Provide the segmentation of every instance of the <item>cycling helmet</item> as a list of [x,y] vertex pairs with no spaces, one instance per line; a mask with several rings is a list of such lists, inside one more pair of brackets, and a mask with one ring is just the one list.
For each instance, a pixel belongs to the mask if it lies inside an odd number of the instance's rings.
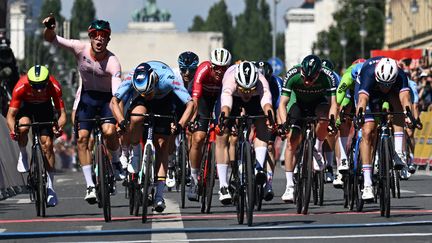
[[227,66],[231,64],[231,53],[227,50],[223,48],[215,48],[211,53],[211,63],[218,66]]
[[322,62],[320,58],[318,56],[314,55],[308,55],[302,60],[301,65],[301,73],[305,80],[310,80],[308,81],[314,80],[317,78],[321,70],[322,66]]
[[383,57],[380,61],[379,61],[375,67],[375,77],[377,82],[384,85],[389,86],[393,84],[396,80],[396,78],[398,74],[398,67],[396,61],[390,58]]
[[159,78],[155,71],[153,70],[149,64],[145,63],[140,63],[137,67],[134,72],[132,82],[133,86],[137,92],[141,94],[142,95],[146,95],[152,92]]
[[9,48],[10,44],[10,40],[4,37],[5,38],[0,38],[0,48]]
[[360,73],[360,71],[363,65],[363,63],[359,63],[355,65],[351,71],[351,76],[352,80],[354,80],[355,81]]
[[102,31],[106,32],[109,36],[111,34],[111,30],[110,25],[108,21],[100,20],[93,20],[88,28],[88,32],[89,36],[93,31]]
[[323,66],[331,70],[334,70],[335,67],[333,62],[331,60],[327,59],[322,59],[322,66]]
[[238,85],[243,89],[248,90],[252,89],[256,86],[259,74],[257,68],[253,63],[248,61],[245,61],[236,66],[235,76],[235,80]]
[[182,69],[182,68],[189,69],[196,69],[199,63],[199,59],[197,55],[195,53],[188,51],[186,52],[184,52],[179,55],[178,60],[179,68]]
[[366,59],[362,58],[358,58],[360,59],[356,59],[352,64],[353,66],[353,64],[362,63],[366,62]]
[[48,82],[49,78],[49,71],[47,67],[40,65],[35,65],[28,70],[27,75],[28,80],[33,89],[41,89],[45,88]]
[[257,67],[259,72],[264,75],[266,79],[268,79],[272,76],[273,72],[273,69],[271,65],[266,61],[257,61],[255,62],[254,63],[256,67]]

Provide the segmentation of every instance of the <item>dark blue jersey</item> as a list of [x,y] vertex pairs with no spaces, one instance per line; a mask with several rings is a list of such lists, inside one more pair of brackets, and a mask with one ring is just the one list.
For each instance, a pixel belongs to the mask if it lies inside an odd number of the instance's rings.
[[282,91],[283,81],[279,76],[273,75],[272,75],[270,79],[269,81],[268,79],[270,91],[272,96],[272,105],[275,110],[278,108],[280,97]]

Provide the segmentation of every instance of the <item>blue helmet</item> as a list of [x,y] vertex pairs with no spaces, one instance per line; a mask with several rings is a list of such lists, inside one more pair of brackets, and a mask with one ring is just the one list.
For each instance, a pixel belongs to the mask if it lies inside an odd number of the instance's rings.
[[140,63],[136,68],[134,72],[133,77],[132,84],[136,91],[142,95],[146,95],[153,91],[155,86],[159,79],[159,78],[156,72],[152,69],[150,65],[146,63]]
[[356,64],[353,68],[351,72],[351,77],[353,81],[354,79],[354,82],[357,78],[364,63],[360,63]]
[[182,69],[196,69],[199,63],[199,59],[197,55],[195,53],[188,51],[186,52],[184,52],[179,55],[178,60],[179,68]]

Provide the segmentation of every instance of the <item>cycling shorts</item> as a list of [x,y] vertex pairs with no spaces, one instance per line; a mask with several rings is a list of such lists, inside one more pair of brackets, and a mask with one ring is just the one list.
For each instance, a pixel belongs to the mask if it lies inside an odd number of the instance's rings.
[[[46,102],[37,104],[27,103],[29,102],[23,102],[17,116],[17,120],[18,120],[23,117],[28,117],[33,122],[49,122],[54,121],[54,110],[51,101]],[[41,136],[48,136],[52,137],[53,135],[52,125],[45,125],[41,126],[39,131]]]
[[[101,118],[106,117],[112,117],[113,115],[111,110],[109,106],[112,96],[111,92],[87,91],[82,91],[79,104],[78,105],[76,113],[76,121],[87,119],[93,119],[98,114]],[[95,125],[94,122],[78,122],[78,130],[85,130],[92,131]],[[113,118],[102,121],[106,123],[116,124],[116,120]]]
[[[198,101],[198,113],[200,118],[198,122],[198,127],[195,131],[200,131],[207,132],[209,124],[209,120],[203,118],[211,118],[213,114],[213,110],[215,114],[215,118],[219,117],[220,109],[220,96],[201,96]],[[217,119],[215,119],[215,123],[217,123]]]
[[315,101],[310,103],[306,103],[296,102],[291,105],[288,112],[288,116],[289,124],[290,124],[292,128],[296,128],[300,129],[305,125],[303,120],[302,118],[310,116],[317,116],[317,112],[322,109],[326,109],[325,113],[328,113],[328,111],[330,107],[328,100],[324,97],[323,98],[316,100]]

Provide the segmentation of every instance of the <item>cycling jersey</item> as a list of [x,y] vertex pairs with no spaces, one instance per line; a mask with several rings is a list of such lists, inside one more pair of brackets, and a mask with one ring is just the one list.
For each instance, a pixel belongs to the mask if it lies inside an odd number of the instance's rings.
[[225,73],[221,73],[218,77],[212,70],[212,65],[210,61],[205,61],[199,65],[195,74],[193,85],[192,97],[199,99],[203,94],[203,93],[207,96],[219,96],[222,86],[222,79]]
[[61,87],[58,81],[51,75],[50,76],[46,89],[39,91],[32,88],[28,80],[27,75],[23,75],[19,80],[13,90],[12,95],[12,99],[10,103],[10,107],[18,109],[21,107],[21,103],[24,102],[32,104],[40,104],[45,103],[52,100],[56,109],[59,110],[64,108],[64,103],[62,99],[62,92]]
[[259,75],[257,85],[255,90],[253,90],[251,94],[245,94],[237,90],[237,83],[235,80],[235,75],[237,64],[230,66],[224,75],[222,83],[223,83],[222,89],[221,100],[221,107],[227,106],[231,109],[233,105],[233,96],[241,98],[244,102],[248,102],[252,97],[256,96],[260,97],[260,102],[262,109],[267,104],[272,105],[272,98],[268,82],[260,72]]
[[279,104],[280,97],[282,90],[283,80],[279,76],[273,75],[272,75],[270,79],[271,80],[268,80],[270,90],[272,97],[272,105],[275,110],[278,108]]
[[378,87],[377,83],[375,76],[375,65],[384,57],[375,57],[367,60],[361,69],[359,77],[359,82],[360,82],[359,86],[358,93],[362,93],[369,96],[373,92],[375,97],[379,97],[388,93],[392,91],[396,91],[401,92],[409,91],[408,80],[407,76],[403,70],[400,67],[395,82],[390,89],[384,92]]
[[310,103],[315,101],[321,99],[326,96],[334,96],[335,94],[337,78],[331,70],[323,67],[317,79],[311,86],[305,86],[303,79],[301,76],[301,66],[297,65],[290,69],[286,74],[286,76],[282,90],[282,95],[290,97],[292,93],[295,93],[296,101],[304,103]]
[[357,78],[357,77],[360,72],[360,70],[363,65],[363,63],[357,63],[359,64],[354,64],[347,68],[343,75],[339,85],[338,85],[336,93],[336,98],[338,105],[342,104],[343,101],[346,96],[350,97],[349,92],[354,90],[355,83],[354,83]]
[[[168,95],[172,91],[181,101],[184,105],[191,100],[191,97],[188,92],[184,86],[182,79],[176,81],[174,74],[172,70],[169,66],[162,62],[158,61],[151,61],[147,62],[151,67],[157,74],[160,80],[156,84],[154,90],[154,95],[153,99],[161,99]],[[134,72],[130,72],[126,77],[117,90],[114,95],[116,97],[120,100],[124,100],[124,104],[130,103],[128,102],[132,100],[141,95],[133,88],[132,81]]]
[[56,36],[53,43],[59,46],[67,49],[74,53],[76,59],[78,64],[78,68],[82,79],[82,88],[84,92],[89,90],[103,92],[110,92],[114,94],[121,82],[121,66],[116,56],[108,50],[106,57],[102,60],[96,60],[91,54],[91,44],[82,42],[78,40],[71,40]]
[[418,104],[419,100],[419,94],[418,96],[417,86],[416,82],[412,81],[413,80],[408,80],[409,88],[410,88],[410,92],[411,102],[414,104]]

